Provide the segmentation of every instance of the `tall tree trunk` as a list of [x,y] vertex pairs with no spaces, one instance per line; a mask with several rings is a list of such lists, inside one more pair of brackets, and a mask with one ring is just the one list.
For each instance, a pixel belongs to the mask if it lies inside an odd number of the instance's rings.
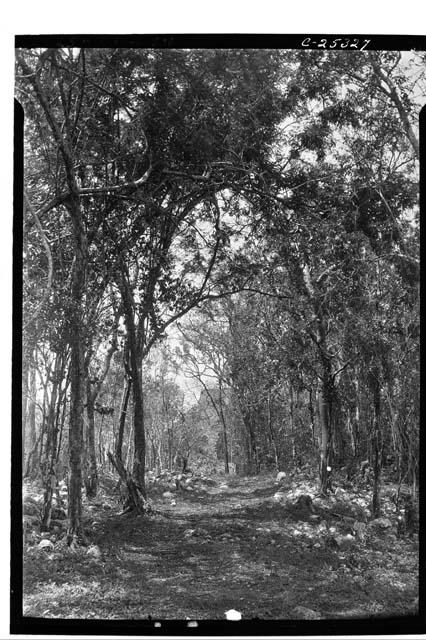
[[69,545],[75,544],[79,538],[84,538],[81,519],[82,511],[81,493],[82,487],[82,466],[84,411],[85,381],[84,326],[83,304],[86,274],[87,248],[87,242],[81,215],[80,206],[76,201],[72,214],[74,230],[74,238],[75,260],[72,281],[72,302],[73,308],[71,326],[71,339],[70,343],[71,351],[71,372],[70,379],[71,383],[70,406],[69,439],[69,460],[70,464],[68,513],[69,523],[67,534],[67,540]]
[[146,446],[143,403],[142,378],[142,347],[144,339],[143,332],[143,318],[139,318],[138,331],[135,322],[135,305],[124,263],[121,263],[121,277],[119,283],[123,305],[127,332],[128,362],[127,366],[131,377],[133,390],[133,427],[134,445],[132,474],[126,472],[128,493],[128,509],[137,511],[141,513],[145,510],[146,502],[145,468]]
[[63,366],[63,361],[62,354],[56,354],[55,364],[53,372],[53,379],[49,410],[47,420],[47,436],[45,450],[45,459],[42,465],[42,470],[44,490],[44,497],[42,521],[42,527],[47,530],[50,525],[52,506],[52,500],[57,481],[56,476],[57,444],[58,438],[60,401],[58,401],[58,393],[62,382]]
[[375,518],[380,517],[381,513],[381,502],[380,498],[381,490],[381,483],[382,461],[383,445],[381,429],[381,397],[380,384],[378,376],[372,375],[373,398],[374,410],[372,439],[373,471],[373,486],[372,509],[372,513]]
[[329,485],[329,439],[330,435],[329,420],[329,406],[327,401],[324,396],[324,390],[320,390],[318,395],[319,409],[319,413],[321,429],[320,454],[320,490],[323,495],[327,494]]
[[302,269],[303,280],[305,285],[305,292],[311,302],[316,318],[317,329],[316,333],[312,332],[311,336],[318,349],[322,372],[318,396],[321,431],[320,458],[320,468],[319,472],[320,480],[320,490],[322,494],[326,495],[331,485],[330,445],[331,445],[333,408],[334,392],[334,379],[332,373],[332,364],[327,342],[328,342],[328,334],[327,321],[324,315],[320,299],[315,290],[312,283],[308,264],[305,264]]
[[86,463],[87,467],[85,477],[85,487],[87,498],[93,498],[96,496],[98,488],[98,477],[95,444],[95,421],[94,394],[92,393],[91,382],[89,376],[87,376],[86,385],[86,411],[87,417],[86,442],[87,446],[86,455]]
[[133,409],[134,413],[133,417],[134,439],[133,477],[144,499],[146,499],[145,472],[145,465],[146,445],[144,423],[143,405],[142,378],[141,372],[139,369],[135,354],[130,354],[131,361],[133,384]]
[[27,443],[27,431],[28,417],[27,412],[29,391],[30,387],[29,380],[29,370],[30,370],[27,350],[24,345],[23,349],[22,366],[22,415],[21,413],[22,421],[22,464],[24,469],[26,458],[26,451],[30,449]]
[[290,382],[289,383],[289,404],[290,426],[291,447],[292,463],[294,468],[296,465],[296,457],[295,434],[294,405],[293,388]]
[[268,389],[267,400],[267,406],[268,414],[267,412],[268,428],[270,436],[270,440],[273,450],[274,456],[275,470],[279,472],[279,459],[274,430],[272,422],[272,418],[271,401],[270,392]]
[[36,429],[36,367],[29,365],[29,378],[28,399],[26,405],[28,408],[28,412],[26,422],[26,427],[27,435],[26,442],[28,450],[28,454],[26,458],[26,469],[25,476],[33,477],[38,467],[39,463],[37,453],[38,441]]
[[133,382],[132,378],[129,377],[127,380],[125,389],[124,389],[120,411],[119,428],[116,440],[115,449],[114,453],[108,451],[108,458],[116,470],[127,489],[127,497],[124,506],[123,513],[136,509],[142,511],[140,504],[139,490],[132,476],[128,471],[122,459],[122,450],[124,437],[124,433],[130,394]]
[[321,428],[320,461],[320,490],[322,494],[326,495],[331,487],[331,462],[330,458],[331,442],[331,427],[333,403],[333,381],[331,375],[331,365],[327,359],[323,357],[323,378],[321,381],[320,390],[318,395],[319,407],[319,413]]
[[315,412],[314,405],[312,397],[313,393],[311,389],[309,392],[309,407],[310,423],[312,440],[312,444],[313,452],[317,455],[318,448],[317,446],[317,442],[315,436]]
[[171,473],[173,466],[173,457],[172,453],[173,443],[173,433],[170,424],[168,424],[167,429],[167,443],[168,450],[167,448],[168,456],[168,469]]
[[101,370],[98,374],[95,381],[91,381],[90,370],[90,361],[92,354],[92,347],[87,350],[86,359],[86,387],[87,423],[86,438],[87,447],[86,456],[86,466],[85,481],[86,495],[91,498],[96,496],[98,488],[98,478],[97,461],[95,443],[95,409],[96,401],[109,370],[110,364],[114,353],[118,347],[117,333],[119,320],[119,310],[114,307],[115,301],[113,297],[113,306],[115,310],[113,327],[109,346],[107,350]]
[[103,427],[104,417],[102,414],[99,427],[98,438],[98,454],[100,467],[102,468],[105,462],[105,450],[103,436]]
[[222,387],[220,379],[219,381],[219,402],[218,404],[220,419],[222,423],[223,433],[224,452],[225,458],[225,474],[229,474],[229,458],[228,443],[227,430],[227,426],[223,409],[222,398]]

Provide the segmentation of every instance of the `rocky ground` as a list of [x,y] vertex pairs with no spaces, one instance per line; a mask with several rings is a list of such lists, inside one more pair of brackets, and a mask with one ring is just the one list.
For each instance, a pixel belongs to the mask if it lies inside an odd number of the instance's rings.
[[64,513],[56,509],[49,532],[39,532],[38,521],[41,496],[34,486],[26,486],[24,562],[24,615],[43,618],[136,619],[224,620],[227,611],[234,610],[244,619],[277,620],[313,620],[405,615],[416,613],[418,605],[418,534],[407,535],[401,526],[401,514],[392,500],[394,487],[385,487],[382,518],[373,520],[369,508],[371,493],[366,486],[355,491],[342,483],[328,499],[316,495],[316,481],[300,475],[292,477],[267,475],[251,478],[211,478],[181,477],[176,485],[176,477],[165,474],[160,478],[149,477],[149,489],[153,510],[150,516],[120,515],[118,503],[111,484],[104,486],[97,499],[85,504],[85,525],[90,545],[72,550],[66,547]]

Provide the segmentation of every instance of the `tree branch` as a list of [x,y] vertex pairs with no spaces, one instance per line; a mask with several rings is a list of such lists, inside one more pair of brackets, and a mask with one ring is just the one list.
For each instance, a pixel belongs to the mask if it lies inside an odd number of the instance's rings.
[[37,213],[30,203],[26,190],[24,188],[24,199],[26,207],[34,218],[37,228],[40,234],[46,251],[48,263],[48,272],[47,285],[42,299],[38,307],[29,318],[25,321],[26,327],[36,319],[49,296],[51,288],[53,276],[53,261],[50,246],[45,233],[42,227]]

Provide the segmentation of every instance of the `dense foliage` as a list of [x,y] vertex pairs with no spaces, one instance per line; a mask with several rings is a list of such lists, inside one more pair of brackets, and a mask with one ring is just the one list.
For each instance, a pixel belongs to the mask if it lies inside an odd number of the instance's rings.
[[125,509],[149,510],[146,471],[192,467],[244,474],[309,466],[318,470],[321,494],[331,489],[334,470],[344,468],[349,479],[370,464],[373,513],[379,516],[381,476],[385,469],[416,492],[418,477],[419,368],[418,357],[418,113],[424,97],[425,60],[417,54],[260,50],[92,49],[42,49],[17,51],[17,94],[25,112],[24,310],[23,413],[26,476],[40,477],[44,487],[43,524],[49,528],[55,487],[66,477],[69,493],[69,544],[81,538],[81,495],[96,496],[100,469],[114,470],[126,487]]

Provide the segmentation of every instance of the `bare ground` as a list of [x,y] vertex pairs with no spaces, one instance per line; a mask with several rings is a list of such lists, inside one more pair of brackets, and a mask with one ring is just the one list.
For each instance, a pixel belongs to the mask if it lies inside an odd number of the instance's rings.
[[[364,538],[350,537],[341,541],[351,529],[323,500],[315,505],[314,513],[274,498],[277,488],[272,475],[253,478],[216,479],[214,486],[174,493],[173,498],[161,496],[164,489],[152,490],[154,514],[150,516],[119,515],[113,501],[99,498],[90,504],[85,524],[91,544],[98,547],[100,554],[90,555],[85,547],[73,551],[66,548],[64,540],[55,541],[54,548],[39,549],[37,545],[27,547],[24,558],[24,616],[67,619],[114,619],[127,620],[154,619],[224,620],[226,610],[237,609],[244,620],[256,618],[266,620],[369,618],[386,615],[397,616],[415,613],[418,590],[418,541],[396,536],[394,529],[379,532],[368,529]],[[287,480],[279,490],[284,493],[294,491],[294,481]]]

